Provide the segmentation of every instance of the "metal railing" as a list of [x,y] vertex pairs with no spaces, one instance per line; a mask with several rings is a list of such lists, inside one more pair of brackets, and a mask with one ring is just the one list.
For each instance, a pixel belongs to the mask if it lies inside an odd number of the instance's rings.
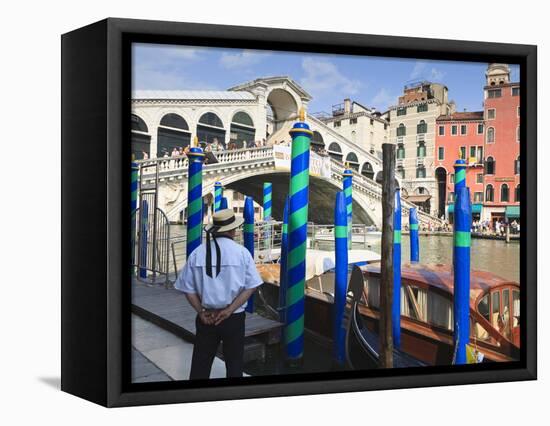
[[[334,225],[321,225],[310,222],[308,224],[309,248],[314,249],[319,249],[321,245],[329,245],[334,243]],[[369,248],[374,239],[379,238],[379,235],[375,233],[379,230],[374,226],[362,224],[352,224],[352,248]]]

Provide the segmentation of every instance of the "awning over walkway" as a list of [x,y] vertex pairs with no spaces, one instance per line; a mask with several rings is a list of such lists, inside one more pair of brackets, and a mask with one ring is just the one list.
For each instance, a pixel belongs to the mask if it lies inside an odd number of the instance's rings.
[[[482,208],[482,204],[477,204],[477,203],[472,205],[472,214],[481,214]],[[448,205],[448,213],[454,213],[454,203]]]
[[514,218],[519,218],[520,216],[520,206],[507,206],[505,209],[505,216],[507,219]]
[[473,204],[472,207],[472,213],[475,213],[480,214],[482,210],[482,204]]

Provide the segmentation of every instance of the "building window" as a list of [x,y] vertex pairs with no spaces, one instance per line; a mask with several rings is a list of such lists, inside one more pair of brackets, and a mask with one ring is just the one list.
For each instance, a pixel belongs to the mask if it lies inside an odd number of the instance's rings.
[[374,119],[372,118],[370,118],[370,124],[371,126],[374,125]]
[[467,147],[464,146],[460,147],[460,159],[461,159],[465,160],[466,158],[466,148]]
[[350,126],[352,124],[357,124],[357,118],[350,118],[349,121]]
[[503,202],[508,202],[509,200],[509,188],[507,184],[502,184],[501,189],[500,201]]
[[520,117],[520,106],[518,106],[517,109],[517,117]]
[[500,98],[502,95],[502,90],[500,89],[489,89],[488,92],[488,98]]
[[516,202],[520,202],[520,185],[518,184],[515,189],[514,200]]
[[387,128],[387,123],[384,123],[384,130],[388,129]]
[[489,143],[494,143],[495,141],[495,129],[491,127],[487,129],[486,136],[486,142]]
[[496,163],[494,160],[491,156],[487,158],[485,164],[485,174],[490,175],[495,175]]
[[399,144],[397,150],[397,159],[404,159],[405,157],[405,149],[403,145],[404,144]]
[[405,170],[402,166],[398,166],[397,169],[397,175],[402,179],[406,178],[405,177]]
[[519,175],[520,173],[520,158],[518,155],[518,157],[514,162],[514,173],[515,175]]
[[335,129],[337,127],[341,127],[341,121],[339,120],[335,121],[334,120],[334,125]]
[[477,174],[476,175],[476,183],[481,183],[479,184],[483,183],[483,173],[479,173]]
[[483,134],[484,128],[484,127],[483,123],[479,123],[477,126],[477,134]]
[[406,108],[398,108],[397,111],[397,116],[402,116],[406,115]]
[[400,123],[397,129],[397,135],[398,137],[407,135],[406,134],[406,128],[403,123]]
[[476,148],[478,147],[474,146],[470,146],[470,159],[474,159],[475,162],[476,156]]
[[487,110],[487,118],[488,120],[495,119],[496,117],[496,109],[492,108]]
[[427,133],[427,123],[423,120],[422,120],[418,123],[417,128],[417,134],[423,134]]
[[520,90],[520,88],[518,87],[512,87],[512,96],[519,96]]
[[417,147],[417,157],[422,158],[426,156],[426,147],[424,142],[420,142]]
[[460,134],[462,135],[466,135],[467,133],[467,126],[465,125],[461,125],[460,128]]
[[422,103],[424,104],[419,104],[417,107],[417,113],[425,112],[428,111],[428,104],[426,103]]
[[455,174],[451,173],[449,175],[449,183],[452,184],[454,183],[454,175]]
[[444,147],[438,147],[438,160],[444,160]]
[[494,200],[494,189],[492,185],[490,184],[488,185],[487,185],[485,193],[485,201],[488,202],[493,202]]
[[474,202],[483,202],[483,192],[475,192],[474,195]]
[[445,134],[445,126],[441,126],[443,125],[439,126],[438,132],[439,136],[444,136]]
[[453,203],[454,201],[454,192],[449,192],[448,195],[448,203]]
[[426,169],[422,166],[418,166],[416,170],[416,178],[425,178],[426,176]]
[[456,136],[458,132],[457,129],[457,125],[452,125],[451,128],[451,134],[452,136]]
[[481,164],[483,160],[483,146],[478,146],[477,149],[477,154],[476,163],[477,163]]
[[517,126],[516,135],[517,142],[520,142],[520,126]]

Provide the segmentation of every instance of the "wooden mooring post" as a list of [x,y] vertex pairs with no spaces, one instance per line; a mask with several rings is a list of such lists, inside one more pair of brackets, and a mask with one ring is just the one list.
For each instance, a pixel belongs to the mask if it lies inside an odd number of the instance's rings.
[[396,151],[394,144],[386,143],[382,145],[383,155],[382,186],[382,230],[381,263],[380,302],[380,320],[379,324],[380,346],[380,368],[393,368],[392,308],[394,287],[393,278],[393,258],[394,224],[393,218],[394,214],[395,192],[396,188],[394,172],[396,159],[395,155]]

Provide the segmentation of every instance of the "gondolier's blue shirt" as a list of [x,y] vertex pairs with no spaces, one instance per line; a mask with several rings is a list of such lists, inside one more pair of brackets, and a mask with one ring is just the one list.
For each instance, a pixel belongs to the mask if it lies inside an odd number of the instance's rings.
[[[263,282],[256,268],[253,258],[246,248],[236,243],[231,238],[218,237],[217,241],[220,247],[221,255],[221,266],[219,275],[215,277],[209,277],[206,273],[206,243],[202,244],[192,252],[187,262],[179,274],[175,284],[175,288],[185,293],[195,293],[200,297],[202,306],[208,309],[221,309],[227,307],[242,291],[260,286]],[[215,271],[217,262],[216,253],[213,240],[211,241],[212,261],[213,271]],[[242,312],[246,306],[246,303],[234,311],[235,313]]]

